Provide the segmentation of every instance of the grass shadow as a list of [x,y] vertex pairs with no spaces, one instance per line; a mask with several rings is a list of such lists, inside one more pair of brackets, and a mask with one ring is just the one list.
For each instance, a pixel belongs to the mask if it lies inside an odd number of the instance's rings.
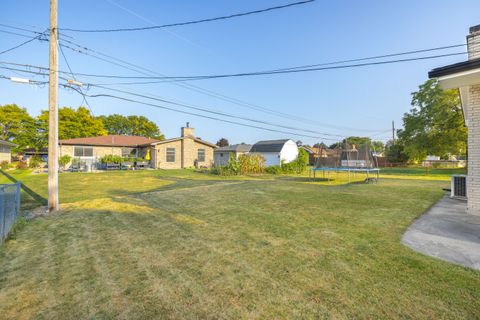
[[6,178],[15,183],[19,182],[23,191],[31,197],[38,203],[41,205],[47,205],[47,199],[43,197],[28,187],[20,181],[19,181],[9,174],[2,170],[0,170],[0,173],[4,175]]

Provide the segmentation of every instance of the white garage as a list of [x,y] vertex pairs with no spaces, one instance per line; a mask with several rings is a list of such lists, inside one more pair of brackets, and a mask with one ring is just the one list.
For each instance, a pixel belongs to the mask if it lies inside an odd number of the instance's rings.
[[265,166],[281,165],[282,161],[288,163],[296,159],[298,155],[298,149],[297,145],[293,140],[289,139],[285,139],[281,140],[270,140],[260,141],[254,144],[251,149],[249,153],[261,154],[265,159],[266,161]]

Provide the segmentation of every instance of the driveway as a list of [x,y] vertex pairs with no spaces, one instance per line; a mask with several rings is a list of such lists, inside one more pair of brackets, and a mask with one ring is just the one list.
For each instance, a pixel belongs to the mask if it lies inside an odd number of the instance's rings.
[[428,211],[416,220],[408,229],[402,238],[402,242],[414,250],[421,253],[447,261],[467,267],[480,270],[480,216],[471,215],[466,213],[466,201],[458,200],[445,196]]

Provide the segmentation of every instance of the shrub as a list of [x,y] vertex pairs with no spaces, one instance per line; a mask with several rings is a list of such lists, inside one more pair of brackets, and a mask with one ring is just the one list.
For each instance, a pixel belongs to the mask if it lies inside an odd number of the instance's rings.
[[218,166],[212,169],[212,173],[225,176],[237,175],[254,174],[259,174],[264,172],[265,166],[265,161],[263,157],[259,155],[251,154],[245,154],[240,156],[237,160],[232,152],[231,152],[228,164],[224,166]]
[[63,168],[65,168],[66,165],[72,160],[71,156],[67,155],[64,155],[60,157],[58,161],[60,166]]
[[123,160],[124,159],[120,156],[116,155],[106,155],[101,158],[100,157],[100,162],[103,164],[111,163],[115,163],[120,164]]
[[239,165],[238,170],[239,174],[260,174],[264,172],[265,168],[265,160],[262,155],[254,154],[244,154],[239,156],[238,161]]
[[278,165],[273,165],[275,166],[270,166],[265,168],[265,172],[271,174],[279,174],[283,173],[282,168],[282,167]]
[[282,162],[281,167],[283,173],[292,174],[290,173],[295,173],[299,174],[305,171],[307,167],[308,163],[308,153],[303,149],[299,149],[299,152],[296,159],[288,163]]
[[19,161],[17,164],[16,168],[22,170],[24,170],[28,168],[28,166],[26,162],[24,161]]
[[37,156],[32,156],[34,157],[30,158],[29,165],[30,168],[38,168],[40,166],[41,158]]
[[10,167],[10,163],[7,161],[3,161],[2,163],[1,161],[0,168],[0,169],[5,170],[9,168]]

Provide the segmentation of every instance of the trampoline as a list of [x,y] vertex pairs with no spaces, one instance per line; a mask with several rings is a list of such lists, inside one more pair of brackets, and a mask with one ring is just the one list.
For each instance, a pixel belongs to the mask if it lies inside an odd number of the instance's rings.
[[322,172],[323,178],[327,178],[330,182],[330,172],[346,172],[350,183],[352,178],[356,178],[357,174],[365,174],[365,183],[374,182],[378,184],[380,168],[379,170],[377,160],[370,148],[370,144],[366,143],[358,147],[354,144],[348,144],[347,141],[340,142],[335,149],[325,150],[320,149],[315,166],[310,172],[310,178],[317,179],[317,171]]

